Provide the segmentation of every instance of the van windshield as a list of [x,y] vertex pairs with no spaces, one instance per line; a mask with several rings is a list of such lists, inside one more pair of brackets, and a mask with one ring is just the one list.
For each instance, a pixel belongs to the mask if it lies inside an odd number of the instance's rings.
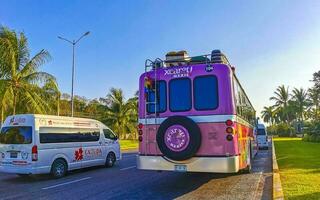
[[32,141],[32,127],[28,126],[22,126],[18,127],[4,127],[1,129],[0,136],[0,143],[3,144],[30,144]]
[[266,135],[265,129],[258,129],[257,134],[258,135]]

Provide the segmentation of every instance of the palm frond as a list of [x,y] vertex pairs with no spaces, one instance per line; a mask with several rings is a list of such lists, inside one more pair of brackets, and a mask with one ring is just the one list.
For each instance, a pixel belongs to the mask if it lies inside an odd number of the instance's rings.
[[25,66],[21,69],[21,73],[20,71],[21,76],[25,76],[32,73],[36,72],[40,66],[44,64],[51,59],[49,52],[43,49],[27,62]]
[[48,73],[44,72],[34,72],[32,73],[27,75],[23,77],[21,77],[21,81],[25,81],[32,84],[46,83],[51,81],[55,81],[55,77],[52,75]]

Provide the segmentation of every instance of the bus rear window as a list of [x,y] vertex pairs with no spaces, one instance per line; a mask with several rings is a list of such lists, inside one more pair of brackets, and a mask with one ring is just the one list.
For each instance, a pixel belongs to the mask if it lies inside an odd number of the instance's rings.
[[196,78],[195,78],[193,83],[194,85],[194,108],[197,110],[212,110],[217,108],[218,106],[218,84],[216,76],[201,76]]
[[1,129],[0,138],[0,143],[3,144],[31,144],[32,142],[32,127],[26,126],[22,126],[18,127],[4,127]]
[[147,110],[148,113],[155,113],[155,107],[158,114],[166,111],[167,104],[166,103],[166,92],[167,94],[166,87],[166,82],[164,81],[157,81],[157,97],[156,104],[157,102],[156,106],[153,102],[155,102],[155,91],[153,90],[148,91],[147,100],[148,103]]
[[169,82],[169,91],[170,111],[175,112],[189,111],[190,110],[192,106],[191,89],[191,80],[188,78],[182,78],[178,79],[174,79]]

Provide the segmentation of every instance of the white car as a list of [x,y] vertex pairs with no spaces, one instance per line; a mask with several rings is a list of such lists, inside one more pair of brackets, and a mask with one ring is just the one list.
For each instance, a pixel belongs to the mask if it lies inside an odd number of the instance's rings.
[[116,161],[121,159],[120,147],[117,136],[106,126],[98,121],[90,119],[42,115],[27,114],[21,115],[9,116],[5,121],[1,129],[0,136],[0,172],[11,173],[22,175],[51,173],[54,177],[58,178],[66,175],[67,171],[93,166],[104,165],[108,167],[112,167]]
[[258,124],[257,127],[257,137],[258,145],[259,149],[268,149],[268,139],[266,127],[265,128],[264,124]]

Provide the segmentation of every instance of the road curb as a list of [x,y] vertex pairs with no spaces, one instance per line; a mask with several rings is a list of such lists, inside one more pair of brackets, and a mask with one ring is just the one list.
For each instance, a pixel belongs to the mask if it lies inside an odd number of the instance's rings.
[[284,198],[283,190],[282,187],[281,183],[279,170],[276,158],[274,143],[273,138],[272,136],[272,160],[273,178],[273,199],[276,200],[283,200]]

